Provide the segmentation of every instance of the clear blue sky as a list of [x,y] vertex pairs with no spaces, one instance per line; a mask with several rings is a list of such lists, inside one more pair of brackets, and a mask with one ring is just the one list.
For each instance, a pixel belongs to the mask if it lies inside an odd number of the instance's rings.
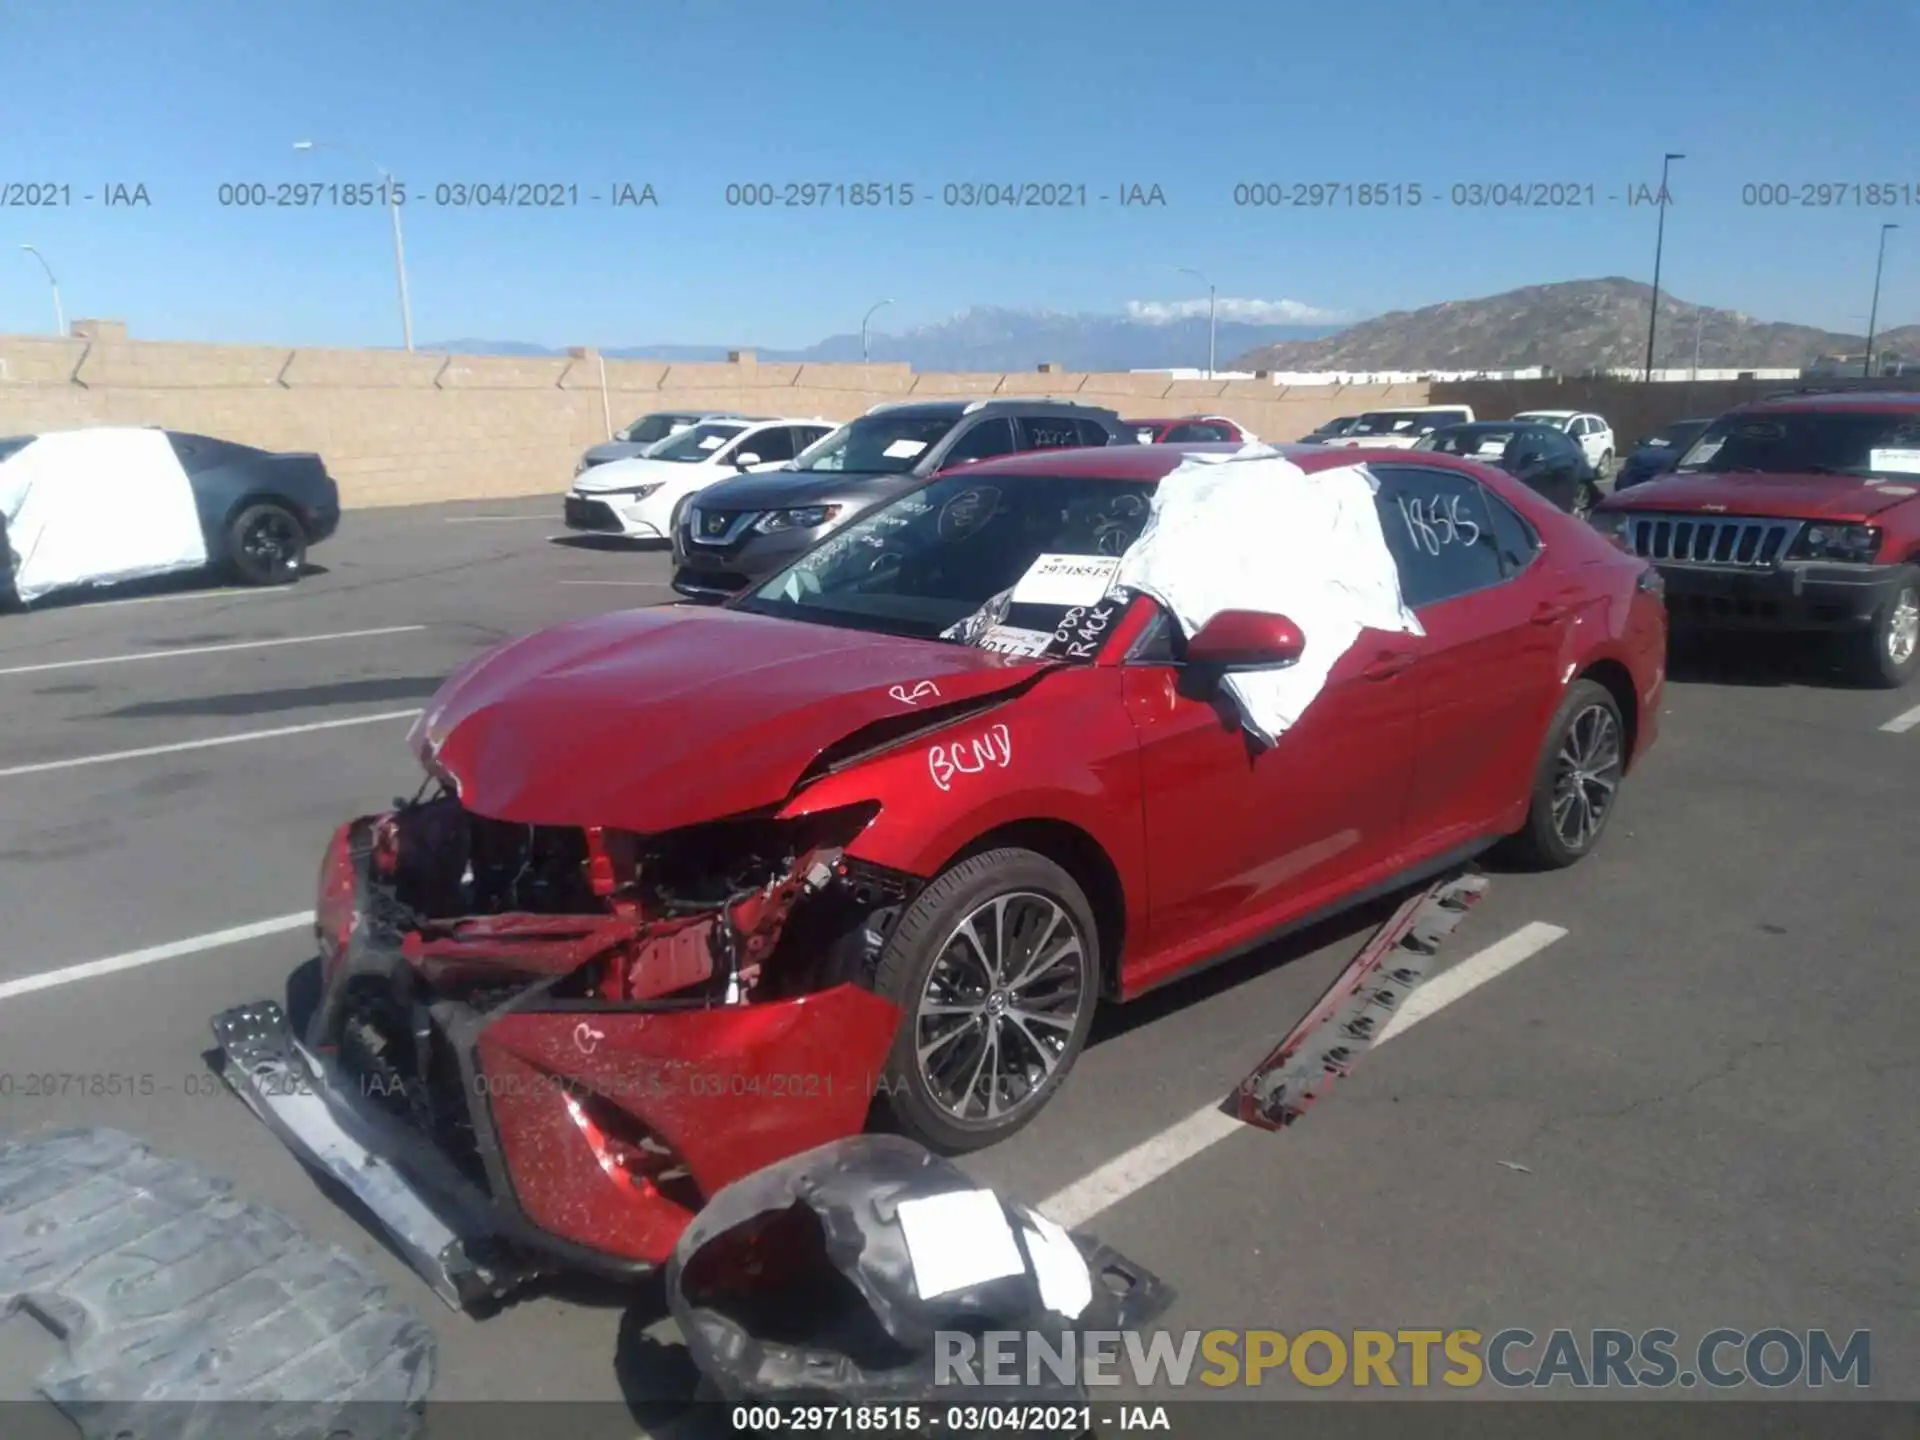
[[[379,210],[243,211],[218,204],[221,183],[370,179],[366,167],[340,154],[293,153],[296,138],[332,140],[391,168],[414,192],[403,217],[418,340],[474,336],[558,345],[666,342],[797,345],[856,328],[868,304],[890,295],[880,329],[930,322],[975,303],[1097,311],[1191,299],[1199,287],[1173,267],[1204,270],[1223,295],[1359,316],[1548,281],[1614,274],[1651,279],[1655,213],[1604,199],[1657,179],[1663,151],[1689,155],[1674,171],[1663,284],[1682,298],[1803,323],[1863,328],[1880,222],[1894,219],[1881,324],[1920,322],[1920,4],[1912,0],[1601,0],[1561,6],[1505,0],[1186,3],[687,0],[515,6],[435,0],[46,0],[0,4],[6,71],[0,181],[70,183],[71,208],[0,208],[0,331],[46,330],[52,319],[45,278],[18,244],[34,242],[56,266],[69,316],[116,316],[142,337],[348,345],[398,343],[390,235]],[[1529,211],[1422,208],[1236,209],[1235,183],[1262,181],[1557,182],[1595,186],[1599,209]],[[1161,185],[1166,208],[964,212],[941,206],[940,185],[971,180]],[[457,211],[428,204],[434,184],[473,181],[653,184],[659,208]],[[741,211],[724,203],[729,181],[912,181],[921,193],[908,210]],[[1744,183],[1904,183],[1910,200],[1900,209],[1743,207]],[[79,198],[112,182],[147,186],[150,208],[107,209]]]

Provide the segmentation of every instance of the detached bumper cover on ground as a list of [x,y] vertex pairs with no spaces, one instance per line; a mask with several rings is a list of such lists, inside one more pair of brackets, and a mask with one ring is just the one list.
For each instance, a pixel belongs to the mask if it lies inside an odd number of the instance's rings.
[[1055,1353],[1065,1352],[1067,1334],[1138,1328],[1161,1314],[1174,1298],[1162,1282],[1096,1240],[1072,1236],[1025,1206],[1004,1202],[947,1161],[900,1137],[870,1134],[821,1146],[739,1181],[717,1194],[683,1235],[667,1272],[667,1301],[698,1367],[728,1401],[833,1404],[971,1399],[977,1403],[1083,1402],[1084,1387],[1045,1373],[1017,1386],[962,1390],[940,1369],[938,1336],[971,1338],[989,1330],[1041,1336]]
[[74,1130],[23,1140],[0,1140],[0,1316],[26,1308],[66,1342],[66,1358],[40,1380],[40,1389],[93,1440],[251,1440],[255,1437],[345,1437],[374,1440],[416,1434],[434,1370],[433,1333],[356,1258],[308,1238],[278,1213],[237,1199],[228,1182],[111,1130]]

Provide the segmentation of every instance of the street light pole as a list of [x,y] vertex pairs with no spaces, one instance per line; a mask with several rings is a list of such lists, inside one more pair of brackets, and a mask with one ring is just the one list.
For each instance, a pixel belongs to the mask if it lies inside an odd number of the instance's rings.
[[893,299],[884,299],[871,306],[863,318],[861,325],[861,347],[863,364],[867,361],[869,356],[868,337],[868,326],[872,317],[878,310],[894,303]]
[[53,271],[44,256],[31,244],[21,244],[21,250],[34,256],[45,272],[51,288],[56,324],[56,337],[65,339],[67,332],[58,283]]
[[1877,315],[1877,310],[1888,232],[1900,228],[1897,224],[1889,222],[1881,226],[1872,302],[1869,314],[1863,369],[1863,378],[1872,378],[1871,365]]
[[390,215],[405,349],[411,354],[415,349],[400,214],[400,202],[398,189],[386,168],[336,144],[307,140],[295,141],[293,147],[297,151],[333,150],[370,165],[380,175]]
[[1657,230],[1655,266],[1644,377],[1642,383],[1650,383],[1654,363],[1655,341],[1664,237],[1664,219],[1668,201],[1667,187],[1670,164],[1675,160],[1685,159],[1684,154],[1669,152],[1664,155],[1660,193],[1657,198],[1659,214]]
[[1208,360],[1206,375],[1209,380],[1214,377],[1216,362],[1216,289],[1206,276],[1196,270],[1186,267],[1178,267],[1177,273],[1192,275],[1207,286],[1209,294],[1209,337]]

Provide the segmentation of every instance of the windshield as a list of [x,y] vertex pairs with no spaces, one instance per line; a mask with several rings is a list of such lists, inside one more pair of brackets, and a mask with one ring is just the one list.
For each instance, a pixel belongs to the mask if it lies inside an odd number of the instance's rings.
[[829,538],[735,604],[748,611],[914,638],[939,639],[1013,653],[1088,659],[1099,647],[1094,642],[1120,612],[1117,598],[1101,603],[1121,555],[1137,538],[1148,516],[1153,486],[1080,476],[996,476],[987,484],[949,473],[883,506]]
[[4,461],[31,443],[35,437],[31,436],[0,438],[0,461]]
[[959,422],[959,415],[911,417],[881,414],[862,417],[836,430],[798,457],[793,468],[808,471],[892,474],[909,472]]
[[1833,410],[1829,411],[1791,411],[1725,417],[1712,423],[1679,461],[1679,473],[1826,473],[1885,476],[1920,474],[1920,413]]
[[708,423],[690,427],[647,452],[647,459],[681,463],[695,463],[712,458],[716,452],[748,428],[740,424]]
[[617,439],[628,443],[651,444],[691,425],[698,417],[688,415],[656,413],[643,416],[618,433]]
[[1664,448],[1684,448],[1698,438],[1711,423],[1709,420],[1674,423],[1646,442],[1649,446]]
[[1369,412],[1359,417],[1348,434],[1358,436],[1422,434],[1446,424],[1458,423],[1462,416],[1448,412]]
[[1510,442],[1527,432],[1512,427],[1486,430],[1461,427],[1442,430],[1424,438],[1416,444],[1415,449],[1457,456],[1484,458],[1501,456]]

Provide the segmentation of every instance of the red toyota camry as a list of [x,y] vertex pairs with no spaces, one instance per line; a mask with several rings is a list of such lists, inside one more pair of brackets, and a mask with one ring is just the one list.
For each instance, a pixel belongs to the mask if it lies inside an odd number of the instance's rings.
[[1366,465],[1375,512],[1359,502],[1382,573],[1417,626],[1359,630],[1284,734],[1256,741],[1225,698],[1238,681],[1300,667],[1317,637],[1306,617],[1223,609],[1191,632],[1156,599],[1106,578],[1148,530],[1156,487],[1190,456],[1165,446],[1017,455],[948,472],[858,518],[792,567],[721,608],[677,606],[600,615],[507,643],[450,677],[413,733],[428,780],[415,802],[341,827],[321,873],[322,1000],[295,1037],[275,1006],[240,1007],[215,1021],[251,1105],[372,1204],[450,1299],[465,1300],[544,1264],[624,1271],[661,1263],[704,1196],[760,1166],[863,1128],[878,1105],[911,1135],[948,1152],[989,1144],[1028,1122],[1069,1075],[1100,1000],[1125,1001],[1210,961],[1503,843],[1544,867],[1571,865],[1600,841],[1622,779],[1654,741],[1665,659],[1666,617],[1656,573],[1498,471],[1441,454],[1292,448],[1293,475]]

